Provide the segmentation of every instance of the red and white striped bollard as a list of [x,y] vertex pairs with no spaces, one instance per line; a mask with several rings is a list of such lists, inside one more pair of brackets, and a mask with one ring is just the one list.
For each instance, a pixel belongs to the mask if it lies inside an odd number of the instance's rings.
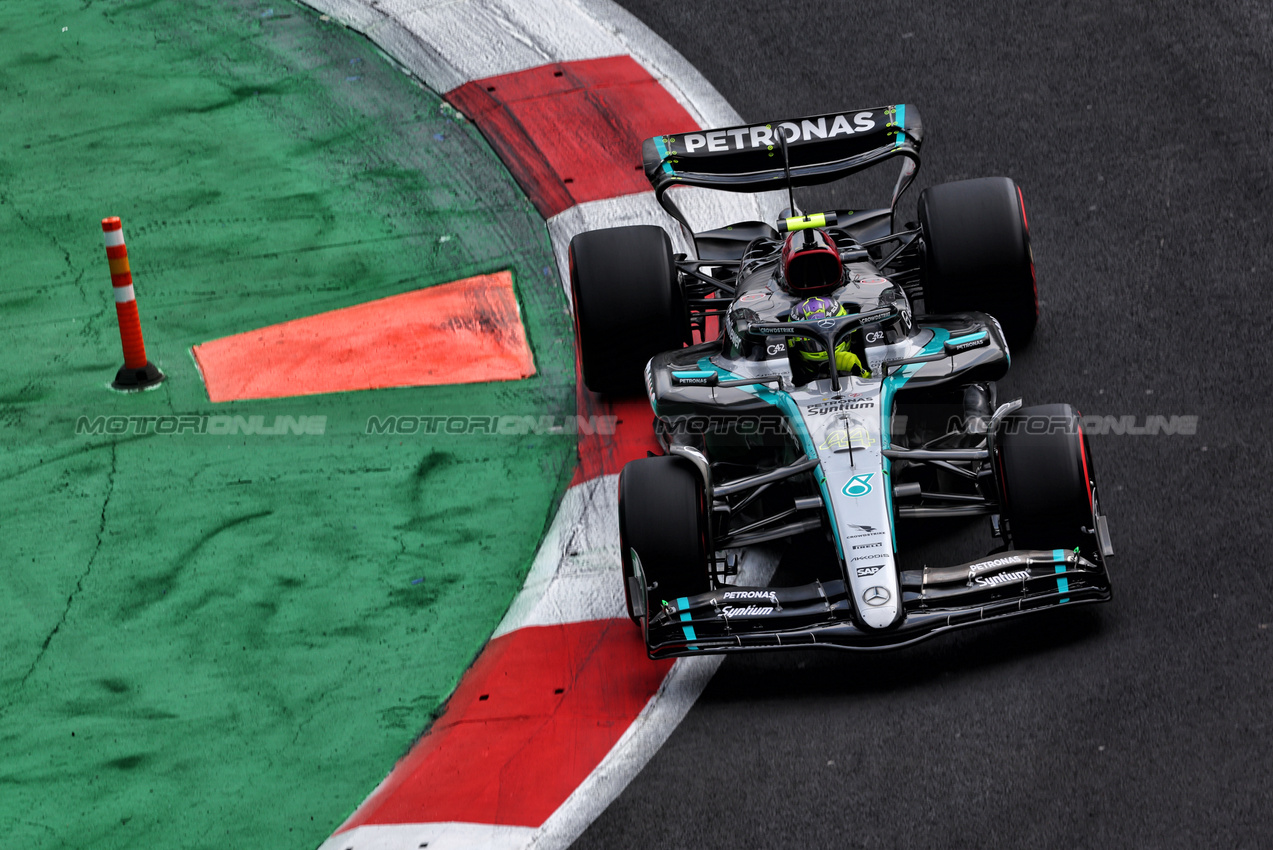
[[102,220],[103,235],[109,264],[125,362],[118,372],[112,386],[116,389],[129,391],[149,388],[164,380],[165,376],[147,360],[139,315],[120,218],[110,217]]

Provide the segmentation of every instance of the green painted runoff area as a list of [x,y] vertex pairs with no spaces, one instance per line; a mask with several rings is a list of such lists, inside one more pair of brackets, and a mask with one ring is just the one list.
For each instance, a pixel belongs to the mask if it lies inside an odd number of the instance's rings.
[[[543,223],[476,130],[357,35],[296,4],[247,0],[44,1],[5,4],[0,15],[0,228],[7,248],[0,278],[0,428],[0,831],[6,846],[29,848],[314,847],[376,784],[428,723],[518,591],[575,463],[575,436],[559,434],[366,433],[369,417],[463,415],[571,416],[576,408],[571,329]],[[210,339],[507,267],[511,268],[538,374],[525,381],[376,391],[211,405],[188,349]],[[122,358],[99,220],[122,217],[150,359],[169,376],[155,391],[125,396],[107,388]],[[175,421],[112,418],[190,416],[181,433],[154,433]]]

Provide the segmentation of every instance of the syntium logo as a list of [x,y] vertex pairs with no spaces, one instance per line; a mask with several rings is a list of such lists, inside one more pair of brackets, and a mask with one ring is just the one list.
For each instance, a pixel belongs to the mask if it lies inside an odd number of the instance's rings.
[[721,152],[736,150],[769,148],[780,144],[776,133],[782,132],[788,143],[818,139],[828,139],[872,130],[877,126],[873,112],[867,111],[850,116],[843,114],[803,120],[799,122],[781,122],[775,126],[771,124],[687,134],[683,138],[686,153],[693,153],[698,151]]
[[998,585],[1007,583],[1024,582],[1029,579],[1030,575],[1029,570],[1018,570],[993,575],[981,576],[974,576],[973,581],[978,585],[984,587],[993,587]]

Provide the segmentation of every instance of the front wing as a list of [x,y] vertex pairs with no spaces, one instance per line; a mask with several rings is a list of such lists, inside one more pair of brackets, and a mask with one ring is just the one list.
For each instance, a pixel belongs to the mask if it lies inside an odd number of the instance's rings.
[[705,593],[669,600],[657,599],[657,587],[652,591],[645,631],[648,654],[653,659],[708,653],[819,647],[868,650],[898,648],[947,631],[1062,605],[1109,601],[1112,594],[1105,567],[1069,550],[1008,550],[958,566],[902,571],[903,616],[898,623],[882,631],[862,626],[855,607],[867,604],[850,598],[850,590],[842,579],[787,588],[724,586]]

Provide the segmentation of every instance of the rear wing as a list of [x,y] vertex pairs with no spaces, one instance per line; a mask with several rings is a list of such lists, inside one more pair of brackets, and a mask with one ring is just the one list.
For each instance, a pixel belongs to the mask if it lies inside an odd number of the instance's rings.
[[827,114],[798,119],[654,137],[643,142],[643,168],[662,207],[689,228],[681,212],[665,197],[670,188],[684,185],[739,192],[760,192],[786,188],[783,154],[778,132],[786,138],[792,184],[811,185],[840,179],[895,156],[905,158],[892,198],[893,208],[919,169],[922,126],[917,107],[901,104],[870,109]]

